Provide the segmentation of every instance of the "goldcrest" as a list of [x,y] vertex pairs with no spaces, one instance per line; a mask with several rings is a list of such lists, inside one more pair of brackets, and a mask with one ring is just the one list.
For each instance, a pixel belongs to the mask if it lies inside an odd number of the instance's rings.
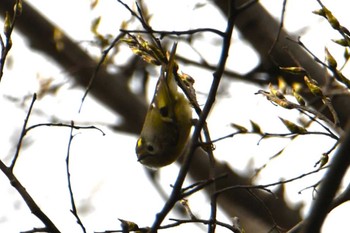
[[178,89],[174,74],[176,72],[177,66],[174,60],[176,48],[176,43],[172,49],[168,63],[162,65],[161,72],[152,101],[149,107],[140,136],[137,141],[136,150],[138,161],[144,165],[151,168],[159,168],[171,164],[182,154],[187,142],[191,128],[192,109],[190,103]]

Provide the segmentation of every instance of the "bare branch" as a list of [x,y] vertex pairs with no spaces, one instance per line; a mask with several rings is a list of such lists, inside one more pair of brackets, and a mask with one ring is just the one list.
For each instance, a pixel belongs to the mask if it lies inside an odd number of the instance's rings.
[[328,167],[322,167],[310,172],[302,174],[298,176],[285,180],[275,182],[263,185],[236,185],[229,187],[227,187],[217,191],[215,194],[216,195],[220,195],[225,192],[235,189],[259,189],[264,190],[270,192],[267,188],[275,186],[289,183],[294,181],[299,180],[305,177],[313,174],[319,172],[319,171],[324,169]]
[[16,177],[13,173],[12,168],[6,166],[0,159],[0,170],[4,173],[11,184],[17,191],[21,196],[24,201],[34,215],[40,219],[46,227],[46,231],[48,231],[54,233],[61,233],[58,229],[48,216],[43,212],[41,210],[29,193],[27,192],[25,188]]
[[82,98],[81,103],[79,110],[80,113],[85,100],[94,83],[100,69],[108,54],[114,47],[119,40],[124,37],[125,34],[123,32],[116,37],[108,47],[108,48],[104,50],[100,59],[95,69],[94,70],[92,75],[86,88],[84,94]]
[[13,172],[14,167],[19,155],[21,147],[22,147],[22,142],[27,131],[26,132],[26,128],[29,118],[30,115],[35,101],[36,101],[36,93],[34,93],[32,99],[28,112],[24,121],[24,123],[22,127],[21,136],[20,134],[19,140],[17,144],[16,151],[13,158],[12,162],[10,166],[10,167]]
[[76,219],[78,224],[81,228],[84,233],[86,233],[86,229],[79,216],[77,210],[73,193],[71,181],[71,176],[69,167],[70,155],[70,150],[72,141],[74,136],[73,133],[74,126],[74,122],[72,120],[71,125],[71,127],[68,145],[67,149],[66,164],[66,170],[68,183],[68,187],[71,203],[71,208],[72,206],[71,212],[74,216]]
[[208,98],[202,112],[200,117],[196,125],[188,147],[185,151],[184,161],[182,165],[175,183],[171,194],[168,200],[161,211],[157,215],[151,229],[151,232],[155,233],[161,224],[165,217],[179,199],[181,195],[181,188],[183,184],[185,178],[188,172],[194,152],[198,144],[198,140],[202,129],[205,123],[207,117],[215,100],[218,88],[225,66],[228,55],[229,47],[235,20],[237,15],[236,14],[235,1],[232,1],[229,10],[229,14],[225,36],[223,39],[223,43],[221,56],[216,70],[213,75],[213,81],[209,93]]
[[105,133],[99,128],[95,126],[80,126],[67,124],[61,123],[40,123],[31,126],[27,128],[25,133],[28,133],[29,131],[38,127],[46,126],[51,127],[65,127],[77,129],[93,129],[97,130],[101,132],[104,137],[105,135]]
[[150,31],[142,30],[130,30],[122,29],[119,31],[126,33],[145,33],[143,34],[155,33],[159,34],[161,39],[168,35],[177,35],[175,36],[187,35],[185,36],[192,35],[197,33],[210,32],[219,35],[220,37],[224,37],[225,34],[219,30],[211,28],[198,28],[196,29],[192,29],[180,31],[175,31],[157,30],[151,29]]

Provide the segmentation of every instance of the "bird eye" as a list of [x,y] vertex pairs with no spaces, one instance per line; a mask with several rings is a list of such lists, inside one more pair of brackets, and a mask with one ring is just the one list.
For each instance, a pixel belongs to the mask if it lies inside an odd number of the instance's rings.
[[154,147],[150,144],[148,145],[147,146],[147,151],[152,152],[150,153],[154,152]]
[[168,117],[169,111],[167,106],[163,106],[165,107],[162,107],[159,109],[160,113],[162,116],[163,117]]

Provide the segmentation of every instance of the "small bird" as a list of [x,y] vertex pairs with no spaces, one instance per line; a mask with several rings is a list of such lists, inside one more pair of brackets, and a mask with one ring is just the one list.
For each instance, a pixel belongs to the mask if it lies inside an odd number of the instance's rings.
[[147,167],[155,169],[171,164],[181,155],[187,143],[192,124],[192,110],[189,102],[182,93],[179,92],[174,75],[177,71],[177,65],[174,60],[177,44],[175,43],[173,47],[167,64],[162,64],[161,72],[152,101],[149,107],[140,136],[137,141],[136,150],[138,161]]

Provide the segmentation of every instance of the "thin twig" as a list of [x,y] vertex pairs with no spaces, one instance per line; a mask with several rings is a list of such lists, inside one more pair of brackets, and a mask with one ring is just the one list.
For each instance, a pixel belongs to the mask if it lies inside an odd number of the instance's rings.
[[[331,204],[329,212],[330,211],[332,210],[341,204],[350,200],[350,185],[348,185],[346,189],[338,196],[333,200]],[[288,231],[287,233],[299,233],[301,229],[304,225],[305,224],[304,221],[301,221]]]
[[[198,219],[177,219],[171,218],[168,220],[173,221],[174,221],[174,223],[170,223],[165,225],[163,225],[158,228],[159,230],[163,230],[173,228],[179,226],[183,224],[194,223],[201,223],[207,225],[213,224],[210,220]],[[215,224],[216,224],[235,233],[237,232],[237,229],[233,226],[229,224],[219,221],[216,220]],[[137,231],[135,228],[135,232],[146,233],[148,233],[149,228],[145,227],[137,227]],[[105,230],[107,231],[99,232],[94,232],[97,233],[115,233],[119,232],[123,233],[126,231],[122,230]]]
[[275,46],[279,40],[284,24],[284,20],[286,8],[287,0],[283,0],[283,2],[281,14],[281,18],[279,27],[277,35],[269,51],[268,52],[269,56],[270,55],[272,51],[275,47]]
[[107,56],[111,49],[113,49],[116,43],[123,37],[124,37],[125,33],[120,33],[119,35],[114,38],[114,39],[107,49],[105,49],[102,53],[102,55],[95,69],[94,70],[92,75],[86,88],[83,96],[81,102],[78,113],[79,112],[81,112],[82,107],[85,100],[88,94],[91,89],[95,79],[97,78],[98,71],[99,71]]
[[26,130],[27,124],[33,107],[34,103],[36,100],[36,93],[34,93],[32,99],[30,106],[28,110],[28,112],[24,121],[24,123],[22,127],[21,134],[19,138],[19,140],[17,144],[16,151],[13,158],[12,162],[10,166],[10,169],[13,170],[16,162],[18,158],[24,137],[25,136],[27,131]]
[[81,228],[84,233],[86,233],[86,229],[79,216],[77,210],[73,193],[71,181],[71,176],[69,167],[70,155],[70,150],[72,141],[74,136],[73,133],[74,126],[74,122],[72,120],[71,125],[71,127],[68,145],[67,149],[66,164],[66,170],[68,183],[68,187],[71,204],[71,212],[74,216],[76,219],[78,224]]
[[227,174],[222,174],[224,175],[221,175],[212,179],[207,180],[203,181],[195,182],[197,183],[193,184],[190,186],[183,189],[182,198],[185,198],[201,190],[207,186],[213,184],[211,183],[215,183],[217,180],[222,179],[227,177]]
[[[214,223],[209,220],[199,219],[174,219],[172,218],[168,220],[175,221],[175,223],[166,225],[160,227],[160,229],[164,229],[172,227],[182,225],[180,224],[193,223],[200,223],[208,225],[210,225],[214,224]],[[236,232],[236,230],[232,225],[225,223],[216,220],[215,223],[215,225],[218,225],[227,229],[233,232]]]
[[[334,130],[340,135],[343,133],[343,129],[337,125],[324,115],[318,111],[308,106],[305,106],[294,103],[286,99],[283,99],[283,102],[288,109],[296,109],[303,113],[307,112],[312,114],[316,117],[322,120],[328,124],[329,125],[331,125]],[[266,98],[272,102],[277,104],[281,99],[275,96],[270,93],[265,91],[260,90],[255,94],[261,94],[265,96]],[[333,134],[333,133],[329,131],[329,133],[333,135],[332,138],[337,138],[337,136]]]
[[29,193],[28,193],[26,189],[20,182],[14,174],[13,175],[12,167],[8,167],[4,164],[2,160],[0,160],[0,170],[4,173],[11,184],[17,191],[21,196],[32,213],[34,215],[42,221],[42,222],[46,227],[47,232],[57,233],[61,233],[58,229],[48,216],[44,213],[36,203]]
[[[139,13],[139,15],[138,15],[126,4],[122,1],[120,0],[116,0],[120,3],[130,12],[132,16],[136,17],[139,21],[144,29],[146,30],[151,37],[153,41],[157,46],[160,50],[162,53],[165,50],[161,49],[162,47],[162,46],[158,38],[155,37],[152,32],[153,30],[150,25],[146,22],[145,17],[144,17],[141,9],[138,3],[136,3],[137,9]],[[163,56],[166,57],[164,52]]]
[[[228,2],[229,3],[228,14],[228,20],[224,38],[223,39],[223,43],[222,50],[220,58],[217,69],[213,75],[213,80],[209,94],[208,98],[205,105],[201,116],[196,127],[200,129],[205,125],[206,119],[215,101],[216,96],[221,79],[225,69],[226,63],[228,56],[230,47],[232,34],[236,18],[240,10],[243,11],[246,7],[241,7],[240,9],[236,8],[236,2],[237,1],[233,0]],[[217,198],[211,198],[211,211],[210,220],[214,223],[209,225],[208,232],[215,232],[216,224],[216,215],[217,211],[216,206],[217,202]],[[193,153],[189,155],[192,156]]]
[[120,29],[121,32],[130,33],[136,33],[145,34],[154,33],[159,34],[161,39],[168,35],[174,35],[178,36],[185,35],[192,35],[197,33],[210,32],[219,35],[220,37],[224,37],[225,33],[221,31],[216,29],[210,28],[195,28],[197,29],[192,29],[179,31],[175,31],[157,30],[151,29],[150,31],[144,30],[132,30]]
[[306,111],[304,111],[300,110],[300,112],[308,117],[311,121],[312,122],[314,122],[318,124],[319,125],[330,134],[331,138],[333,138],[337,140],[339,140],[339,137],[332,132],[329,127],[326,126],[326,125],[319,121],[316,115],[314,116],[309,115]]
[[305,233],[308,232],[319,232],[325,218],[330,210],[331,204],[336,193],[338,189],[344,175],[350,164],[350,156],[348,156],[350,152],[350,125],[349,121],[346,130],[346,134],[344,134],[342,139],[341,144],[331,163],[330,169],[328,171],[325,175],[320,187],[317,198],[313,204],[309,213],[307,217],[304,222],[304,226],[301,232]]
[[209,93],[208,98],[202,112],[197,122],[192,136],[188,146],[185,152],[185,158],[177,177],[174,187],[170,196],[168,200],[165,204],[162,210],[158,213],[150,231],[150,232],[155,233],[168,213],[173,207],[178,200],[181,195],[181,189],[189,168],[194,152],[197,147],[200,134],[205,123],[208,115],[215,101],[216,95],[221,79],[225,66],[228,55],[232,33],[234,25],[236,15],[234,12],[235,1],[232,1],[231,9],[224,38],[223,39],[222,53],[221,54],[217,69],[213,74],[213,81]]
[[48,229],[46,228],[33,228],[32,230],[24,231],[19,232],[22,233],[34,233],[43,232],[47,233],[48,231]]
[[215,195],[219,195],[224,192],[226,192],[230,190],[239,189],[261,189],[267,191],[269,190],[267,188],[271,187],[288,183],[292,182],[296,180],[302,179],[304,177],[311,175],[320,171],[326,168],[328,168],[328,166],[323,166],[325,167],[319,168],[310,172],[306,173],[300,175],[286,180],[280,181],[275,182],[263,185],[236,185],[224,188],[216,192]]
[[77,129],[93,129],[97,130],[101,132],[104,137],[105,135],[104,131],[103,131],[99,128],[95,126],[91,125],[92,126],[80,126],[68,124],[62,123],[40,123],[31,126],[27,128],[25,133],[28,133],[29,131],[38,127],[46,126],[51,127],[67,127]]
[[[269,217],[273,224],[270,231],[268,232],[272,232],[273,229],[277,228],[277,224],[275,220],[271,211],[260,197],[253,192],[253,190],[249,189],[247,189],[247,191],[262,207],[265,211]],[[263,189],[264,190],[274,195],[275,194],[270,191],[271,190]],[[277,196],[276,199],[278,198]]]

